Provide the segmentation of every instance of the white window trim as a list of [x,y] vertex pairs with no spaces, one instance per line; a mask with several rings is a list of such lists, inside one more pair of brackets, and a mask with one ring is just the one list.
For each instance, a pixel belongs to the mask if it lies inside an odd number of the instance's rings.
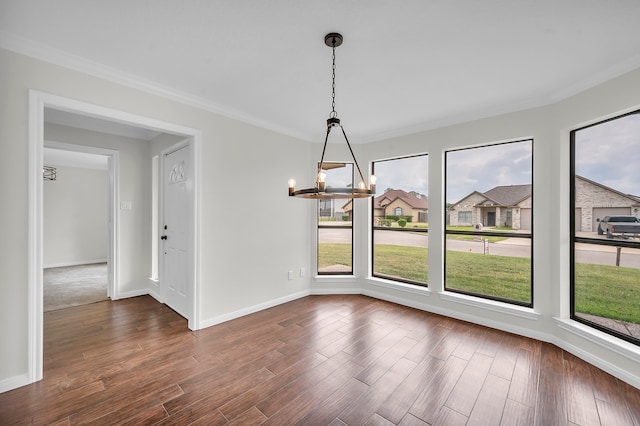
[[479,308],[535,321],[539,320],[542,315],[531,308],[525,307],[505,302],[502,302],[484,298],[444,291],[438,293],[441,300]]

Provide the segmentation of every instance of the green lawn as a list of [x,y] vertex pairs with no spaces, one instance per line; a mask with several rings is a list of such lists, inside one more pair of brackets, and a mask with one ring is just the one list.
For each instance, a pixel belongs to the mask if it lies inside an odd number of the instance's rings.
[[385,275],[426,284],[428,272],[427,259],[428,248],[422,247],[415,247],[391,245],[376,245],[374,255],[374,266],[377,274]]
[[575,290],[576,306],[576,311],[601,317],[620,320],[629,322],[640,323],[640,270],[631,268],[577,263],[575,268],[576,278]]
[[[451,288],[508,299],[526,302],[530,302],[530,259],[450,251],[446,251],[446,284]],[[640,324],[640,270],[631,268],[585,264],[576,264],[576,311],[597,316]],[[427,282],[427,248],[407,247],[391,245],[376,245],[374,262],[376,273],[419,282]],[[346,264],[345,260],[351,261],[351,244],[320,244],[319,267],[324,267],[336,264]]]
[[334,265],[345,265],[351,267],[352,261],[352,245],[340,243],[325,244],[319,244],[318,255],[318,268],[320,269]]

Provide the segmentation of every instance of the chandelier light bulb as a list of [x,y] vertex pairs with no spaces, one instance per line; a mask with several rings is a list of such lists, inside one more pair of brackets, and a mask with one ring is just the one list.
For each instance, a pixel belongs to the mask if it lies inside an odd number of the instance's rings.
[[377,180],[376,176],[372,174],[369,179],[369,188],[374,194],[375,192],[375,185]]
[[296,182],[295,179],[292,178],[288,180],[289,196],[292,196],[295,190],[295,186]]

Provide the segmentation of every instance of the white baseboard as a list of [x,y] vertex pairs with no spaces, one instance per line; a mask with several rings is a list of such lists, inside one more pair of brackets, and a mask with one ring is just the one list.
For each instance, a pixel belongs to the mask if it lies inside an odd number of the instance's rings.
[[362,289],[358,288],[312,288],[310,294],[313,295],[324,295],[345,294],[362,294]]
[[130,298],[145,295],[149,295],[151,291],[147,288],[144,289],[134,290],[126,292],[118,293],[117,296],[113,297],[112,300],[116,300]]
[[309,290],[306,290],[277,299],[273,299],[269,301],[245,308],[199,322],[198,329],[201,329],[209,327],[228,321],[247,315],[257,312],[282,304],[307,296],[311,294]]
[[66,267],[84,265],[102,263],[107,263],[107,259],[105,258],[103,259],[92,259],[80,261],[68,262],[56,263],[50,264],[46,264],[42,267],[45,269],[49,268],[62,267]]
[[154,299],[160,303],[164,303],[161,299],[160,294],[152,289],[148,289],[148,295],[149,295],[154,298]]
[[21,387],[27,385],[31,383],[27,374],[16,376],[2,380],[0,380],[0,393],[1,393]]

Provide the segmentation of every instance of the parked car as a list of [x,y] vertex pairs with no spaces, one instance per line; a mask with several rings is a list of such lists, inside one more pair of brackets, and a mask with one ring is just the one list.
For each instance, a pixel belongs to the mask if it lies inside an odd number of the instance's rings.
[[599,223],[597,230],[598,235],[606,234],[607,238],[613,238],[617,236],[625,238],[632,237],[640,238],[640,220],[638,217],[631,215],[619,215],[617,216],[606,216],[601,219],[596,219]]

